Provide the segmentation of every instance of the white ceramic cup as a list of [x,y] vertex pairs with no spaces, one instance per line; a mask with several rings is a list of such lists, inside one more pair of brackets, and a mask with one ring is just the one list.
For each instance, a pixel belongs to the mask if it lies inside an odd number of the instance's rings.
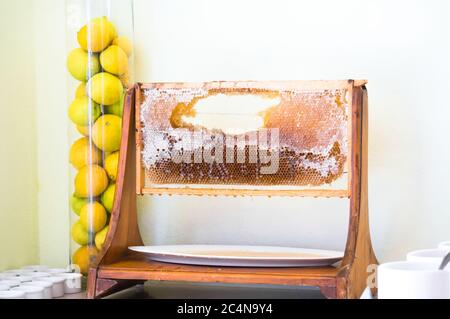
[[8,285],[6,284],[2,284],[4,283],[0,282],[0,291],[8,291],[11,287]]
[[51,267],[49,267],[45,265],[29,265],[21,268],[23,269],[23,270],[35,272],[45,272]]
[[48,281],[33,280],[32,282],[27,283],[27,285],[35,286],[44,288],[44,299],[52,299],[53,297],[52,286],[53,288],[53,283]]
[[378,268],[377,274],[378,288],[378,299],[450,299],[450,271],[446,270],[438,270],[437,265],[432,262],[423,262],[401,261],[382,264]]
[[438,247],[440,249],[448,253],[449,251],[450,253],[450,241],[444,241],[446,242],[441,242]]
[[14,291],[20,291],[25,292],[25,298],[28,299],[44,299],[44,288],[30,285],[20,285],[22,286],[12,288],[11,290]]
[[81,292],[82,284],[82,279],[83,275],[79,273],[66,273],[64,274],[58,274],[54,276],[57,277],[61,277],[65,279],[64,289],[66,294],[70,294],[77,293]]
[[26,293],[22,291],[13,291],[9,290],[11,291],[0,291],[0,299],[25,299],[26,295]]
[[61,277],[56,277],[53,276],[49,277],[45,277],[39,278],[39,281],[44,281],[53,283],[52,284],[52,294],[53,298],[58,298],[64,296],[65,291],[64,293],[65,278]]
[[9,286],[11,287],[15,287],[20,285],[21,283],[21,281],[16,279],[4,279],[6,280],[2,280],[1,279],[0,284],[4,284]]
[[[444,250],[438,249],[426,249],[422,250],[418,250],[410,252],[407,255],[407,261],[418,262],[431,262],[435,264],[436,264],[437,269],[446,255],[447,254]],[[450,264],[449,266],[448,264],[446,269],[450,269]]]

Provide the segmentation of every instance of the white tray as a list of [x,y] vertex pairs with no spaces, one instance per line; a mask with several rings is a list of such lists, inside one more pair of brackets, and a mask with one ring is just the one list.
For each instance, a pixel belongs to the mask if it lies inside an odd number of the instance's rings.
[[199,265],[220,266],[251,267],[301,267],[324,266],[332,265],[343,258],[343,252],[337,251],[298,248],[267,246],[249,246],[227,245],[164,245],[160,246],[137,246],[129,247],[130,250],[143,253],[151,260],[173,263]]

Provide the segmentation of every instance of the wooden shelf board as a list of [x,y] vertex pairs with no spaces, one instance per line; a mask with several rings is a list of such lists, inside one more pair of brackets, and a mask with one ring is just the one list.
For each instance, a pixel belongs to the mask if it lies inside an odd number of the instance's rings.
[[341,269],[334,267],[306,267],[284,268],[254,268],[232,267],[199,266],[164,263],[148,260],[143,256],[136,254],[131,254],[118,262],[99,266],[98,277],[104,279],[152,280],[173,281],[208,282],[251,284],[298,285],[317,285],[335,287],[337,274]]

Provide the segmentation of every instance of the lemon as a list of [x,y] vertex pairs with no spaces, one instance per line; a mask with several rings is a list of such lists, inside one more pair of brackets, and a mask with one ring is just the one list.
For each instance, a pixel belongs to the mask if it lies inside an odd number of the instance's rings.
[[74,142],[70,149],[69,156],[70,162],[75,168],[79,169],[86,165],[95,164],[100,164],[102,161],[102,153],[87,137],[83,137]]
[[110,45],[114,38],[117,34],[114,25],[105,17],[99,17],[93,19],[86,25],[81,28],[77,35],[78,44],[79,42],[81,48],[88,52],[101,52]]
[[89,232],[96,233],[103,229],[106,224],[107,220],[107,213],[104,207],[98,202],[94,201],[83,206],[80,212],[80,221],[84,228],[88,230]]
[[100,117],[95,123],[92,129],[92,139],[95,145],[102,150],[106,152],[113,152],[119,150],[120,146],[121,138],[121,132],[122,120],[118,115],[107,114]]
[[69,107],[69,117],[75,125],[86,126],[95,121],[101,114],[101,109],[99,105],[91,100],[86,96],[77,98],[76,97]]
[[86,84],[85,82],[81,82],[78,86],[75,93],[75,98],[82,97],[86,96]]
[[85,136],[89,136],[90,134],[90,129],[88,124],[88,126],[84,126],[76,125],[76,128],[79,133]]
[[99,60],[97,55],[89,54],[82,49],[78,48],[71,51],[68,56],[67,61],[67,67],[70,74],[76,79],[80,81],[86,81],[92,76],[100,71],[100,65]]
[[108,72],[113,74],[120,75],[125,74],[128,70],[128,58],[126,54],[120,47],[115,45],[110,45],[106,50],[101,53],[100,58],[100,63],[104,70]]
[[97,248],[97,249],[101,250],[103,246],[106,239],[107,233],[108,235],[109,226],[106,226],[106,227],[96,234],[95,239],[95,244]]
[[80,221],[78,221],[72,225],[71,232],[71,236],[73,240],[74,241],[78,244],[82,246],[88,244],[89,240],[89,234]]
[[107,173],[107,174],[111,181],[116,181],[119,159],[119,153],[118,151],[112,153],[106,157],[104,163],[104,167]]
[[118,116],[121,117],[123,116],[124,102],[124,100],[125,94],[122,94],[120,100],[116,103],[112,105],[104,107],[104,112],[107,114],[113,114]]
[[98,254],[98,250],[94,247],[88,246],[82,246],[76,250],[72,256],[72,262],[77,265],[80,269],[80,272],[85,275],[88,273],[89,267],[92,262],[94,262]]
[[113,209],[115,192],[115,184],[111,184],[111,186],[110,184],[104,193],[103,193],[101,197],[101,201],[106,210],[111,213]]
[[89,97],[94,101],[99,104],[104,105],[112,105],[118,102],[120,98],[123,93],[123,88],[122,83],[119,78],[113,75],[108,73],[103,72],[95,75],[88,81],[87,86],[87,92]]
[[88,203],[88,199],[84,198],[80,198],[76,196],[73,194],[70,199],[70,205],[72,210],[75,214],[79,215],[82,207],[86,204]]
[[131,41],[127,38],[123,36],[119,36],[121,37],[116,37],[111,44],[119,46],[127,55],[129,58],[132,54],[133,50],[133,45]]
[[78,172],[75,178],[75,196],[83,198],[100,196],[104,192],[108,186],[108,180],[107,175],[105,171],[101,166],[95,165],[89,165],[81,168]]

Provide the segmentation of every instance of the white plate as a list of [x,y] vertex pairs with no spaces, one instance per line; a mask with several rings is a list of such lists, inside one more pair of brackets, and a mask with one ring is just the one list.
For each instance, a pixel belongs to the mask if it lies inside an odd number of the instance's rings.
[[343,258],[343,252],[335,251],[297,248],[266,246],[249,246],[227,245],[164,245],[160,246],[139,246],[129,247],[130,250],[143,253],[152,260],[171,263],[201,265],[220,266],[253,267],[288,267],[323,266],[332,265]]

